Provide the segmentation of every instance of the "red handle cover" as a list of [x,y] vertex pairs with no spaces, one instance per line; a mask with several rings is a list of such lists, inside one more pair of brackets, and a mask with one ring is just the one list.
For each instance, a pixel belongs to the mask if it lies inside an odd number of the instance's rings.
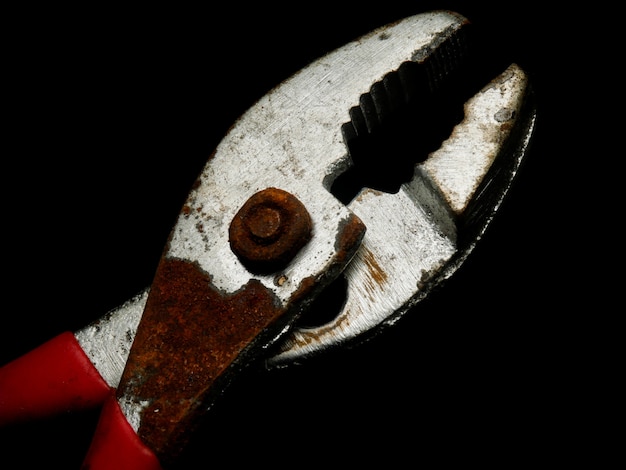
[[111,390],[80,346],[72,332],[65,332],[0,368],[0,426],[8,424],[52,415],[67,411],[86,409],[102,404]]
[[163,470],[155,455],[140,439],[127,421],[120,408],[114,393],[106,400],[90,447],[81,470]]

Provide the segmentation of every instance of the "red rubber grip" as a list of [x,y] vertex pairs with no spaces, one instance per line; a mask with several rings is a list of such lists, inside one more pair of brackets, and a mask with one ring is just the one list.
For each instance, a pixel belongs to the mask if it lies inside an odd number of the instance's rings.
[[95,433],[81,470],[163,470],[155,455],[140,439],[127,421],[120,408],[113,392],[109,398],[105,401]]
[[0,368],[0,426],[12,423],[51,416],[62,412],[82,410],[101,405],[111,390],[80,346],[72,332],[65,332]]

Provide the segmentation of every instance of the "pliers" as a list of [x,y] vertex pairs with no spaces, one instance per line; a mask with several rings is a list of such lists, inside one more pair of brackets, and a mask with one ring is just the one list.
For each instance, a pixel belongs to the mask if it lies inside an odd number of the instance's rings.
[[[93,406],[103,406],[98,427],[84,462],[83,469],[156,469],[174,466],[190,437],[219,397],[246,366],[261,361],[268,369],[295,363],[363,340],[393,324],[456,271],[476,246],[499,208],[528,149],[536,122],[536,109],[528,76],[516,63],[494,72],[475,66],[471,22],[455,12],[437,11],[416,15],[382,27],[323,56],[274,88],[237,120],[209,158],[186,199],[164,249],[151,286],[79,331],[65,333],[0,368],[0,425]],[[329,288],[342,282],[345,300],[333,319],[320,326],[301,326],[298,322]],[[399,128],[411,136],[415,155],[397,154],[389,144]],[[443,130],[441,136],[420,135],[426,121],[435,120]]]

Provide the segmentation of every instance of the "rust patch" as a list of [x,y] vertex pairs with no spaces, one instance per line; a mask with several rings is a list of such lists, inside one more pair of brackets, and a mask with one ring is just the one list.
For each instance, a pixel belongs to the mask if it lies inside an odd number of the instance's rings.
[[[366,227],[360,219],[355,214],[351,214],[349,218],[345,220],[339,228],[339,232],[335,244],[336,253],[330,268],[327,272],[326,282],[330,282],[337,277],[352,259],[359,248],[366,231]],[[316,288],[324,288],[326,284],[320,285],[317,279],[310,277],[303,280],[298,289],[292,297],[292,302],[296,302],[300,299],[312,298],[311,293]],[[290,338],[291,344],[305,345],[316,340],[320,332],[325,332],[331,328],[327,326],[314,329],[310,331],[300,331],[299,334]]]
[[148,403],[142,410],[138,434],[160,459],[169,459],[179,453],[202,414],[207,410],[229,381],[228,375],[233,365],[242,363],[242,353],[250,354],[250,345],[267,341],[264,333],[278,326],[278,320],[285,312],[274,295],[258,281],[252,280],[236,293],[226,296],[212,286],[210,276],[189,262],[164,258],[159,265],[123,376],[118,389],[118,397],[132,397],[136,403]]
[[313,277],[308,277],[303,279],[299,285],[297,290],[292,294],[290,301],[292,304],[296,304],[303,300],[306,300],[310,295],[310,294],[317,285],[316,279]]
[[312,234],[312,220],[304,205],[293,195],[285,191],[275,188],[268,188],[253,195],[242,207],[234,217],[229,228],[229,242],[233,251],[244,265],[251,271],[259,273],[266,273],[275,272],[284,267],[306,243],[310,241]]
[[388,277],[387,273],[383,270],[377,262],[373,253],[369,250],[364,250],[363,260],[370,274],[371,279],[375,281],[380,287],[387,281]]
[[345,267],[350,259],[353,257],[361,243],[366,231],[366,226],[355,214],[351,214],[350,216],[339,229],[339,233],[335,243],[336,258],[338,263]]

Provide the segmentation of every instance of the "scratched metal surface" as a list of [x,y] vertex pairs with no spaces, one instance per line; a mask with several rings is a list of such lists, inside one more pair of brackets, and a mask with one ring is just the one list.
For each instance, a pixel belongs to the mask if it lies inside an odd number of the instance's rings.
[[[517,65],[512,63],[465,104],[465,117],[446,141],[422,163],[416,165],[414,178],[393,195],[365,188],[347,207],[361,218],[368,228],[363,244],[344,275],[346,282],[345,302],[333,319],[316,327],[299,327],[286,337],[275,354],[267,359],[268,367],[285,366],[351,343],[365,335],[371,335],[384,326],[392,325],[436,286],[450,277],[460,266],[475,247],[505,196],[529,145],[535,120],[535,109],[522,110],[530,94],[527,74]],[[142,293],[110,312],[104,321],[99,320],[76,332],[77,339],[111,386],[118,383],[147,296]],[[461,244],[458,240],[457,218],[465,213],[471,200],[475,198],[480,186],[485,186],[481,214],[474,236]],[[501,183],[483,181],[495,162],[501,179]],[[519,129],[516,143],[509,143],[509,135],[515,126]],[[506,155],[503,149],[509,144],[514,150],[514,155]]]
[[349,110],[358,104],[359,98],[387,73],[398,69],[403,62],[410,61],[417,51],[434,47],[460,27],[464,19],[445,11],[432,15],[413,16],[353,41],[313,62],[266,94],[235,122],[200,175],[186,202],[187,210],[179,218],[170,238],[167,256],[197,262],[200,268],[211,275],[212,283],[223,292],[230,294],[240,289],[252,276],[237,259],[228,242],[228,226],[239,209],[254,193],[269,187],[278,187],[296,196],[310,212],[313,225],[313,236],[281,275],[286,281],[276,283],[277,273],[257,278],[286,304],[305,278],[318,278],[327,271],[329,262],[337,256],[339,229],[352,214],[327,189],[337,173],[347,166],[348,153],[342,133],[342,124],[350,120]]
[[[331,195],[329,187],[335,179],[350,163],[342,125],[350,122],[350,110],[359,104],[359,99],[386,76],[396,73],[403,63],[421,60],[451,38],[468,22],[463,16],[447,12],[415,15],[381,27],[321,57],[293,75],[265,95],[236,121],[203,169],[187,200],[168,241],[166,256],[177,259],[190,259],[211,275],[212,283],[223,292],[232,294],[248,282],[251,275],[230,249],[227,228],[235,213],[252,194],[267,187],[279,186],[302,200],[313,218],[314,236],[285,270],[267,275],[254,275],[285,304],[306,277],[320,277],[337,254],[338,229],[352,212]],[[110,384],[116,385],[126,355],[130,349],[145,296],[138,295],[106,315],[106,319],[81,329],[75,336]],[[365,304],[348,315],[341,313],[335,321],[337,328],[330,324],[324,325],[326,337],[310,329],[295,340],[306,349],[292,347],[288,354],[296,359],[309,353],[358,335],[387,319],[413,296],[399,300],[397,283],[401,291],[409,284],[416,285],[416,281],[408,277],[403,285],[394,281],[391,288],[380,294],[384,307]],[[431,243],[445,223],[419,220],[415,229],[419,238],[387,244],[390,248],[405,250],[404,260],[418,271],[436,271],[455,251],[455,239]],[[376,200],[364,206],[376,206],[383,211],[397,212],[397,222],[411,224],[423,213],[419,210],[402,210]],[[365,249],[372,258],[368,261],[357,256],[351,273],[363,272],[363,266],[381,263],[386,272],[390,259],[377,259],[371,241]],[[369,294],[359,291],[367,280],[360,280],[351,279],[351,300],[363,303]],[[375,245],[381,242],[377,221],[369,215],[368,220]],[[464,166],[456,169],[475,185],[481,180]],[[444,174],[432,160],[423,172],[432,175]],[[408,196],[419,199],[431,191],[417,189]],[[454,188],[469,198],[472,193],[456,183]],[[509,99],[495,105],[503,108],[514,106]],[[489,149],[480,149],[479,154],[489,158]],[[362,205],[368,195],[362,194],[356,203]],[[475,118],[474,128],[486,124]],[[389,118],[381,112],[380,121]],[[442,159],[450,166],[450,157]],[[399,227],[388,226],[396,233]],[[489,165],[483,164],[484,174]]]
[[[532,108],[529,114],[522,110],[530,88],[526,73],[513,63],[466,103],[464,117],[441,147],[415,167],[415,176],[394,195],[366,188],[347,206],[365,222],[368,230],[354,261],[344,271],[347,285],[344,305],[333,320],[317,327],[300,328],[287,338],[277,354],[268,360],[269,365],[284,365],[330,349],[334,349],[384,325],[392,325],[407,311],[423,299],[434,286],[449,279],[476,246],[506,194],[527,150],[535,123],[535,112]],[[463,229],[457,218],[468,212],[469,203],[478,196],[480,186],[485,187],[483,196],[485,208],[475,233],[464,242],[460,241]],[[523,128],[513,146],[515,154],[507,157],[504,150],[515,125]],[[506,175],[504,183],[487,182],[487,173],[499,165],[503,168],[499,173]]]

